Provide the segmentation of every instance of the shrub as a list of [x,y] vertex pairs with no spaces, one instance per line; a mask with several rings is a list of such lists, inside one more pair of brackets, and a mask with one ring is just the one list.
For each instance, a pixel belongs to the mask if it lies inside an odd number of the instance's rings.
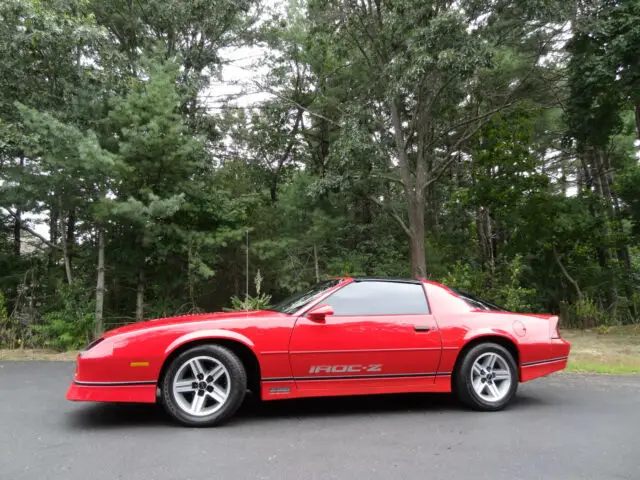
[[500,299],[500,301],[506,309],[515,312],[529,312],[532,310],[530,300],[535,294],[537,290],[522,287],[520,283],[523,268],[521,255],[516,255],[507,266],[508,280],[506,284],[498,287],[496,296]]
[[271,296],[261,292],[262,277],[259,269],[254,280],[256,288],[256,296],[248,296],[243,299],[236,296],[231,297],[231,308],[224,308],[225,311],[238,311],[261,310],[268,309],[270,306]]
[[481,271],[472,268],[470,264],[457,261],[452,269],[441,279],[441,283],[450,287],[474,293],[478,295],[482,293],[483,276]]
[[565,304],[565,308],[562,309],[561,319],[564,326],[571,328],[592,328],[601,325],[608,325],[608,317],[606,313],[602,311],[598,304],[589,297],[585,297],[572,304]]
[[63,285],[59,288],[58,292],[62,302],[62,308],[44,314],[44,322],[40,325],[34,326],[40,343],[44,346],[60,350],[67,350],[78,349],[85,345],[91,338],[94,319],[94,301],[89,293],[79,285]]

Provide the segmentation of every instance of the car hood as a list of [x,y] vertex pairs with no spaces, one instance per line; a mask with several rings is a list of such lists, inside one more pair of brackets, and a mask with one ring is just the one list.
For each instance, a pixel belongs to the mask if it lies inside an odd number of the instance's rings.
[[230,320],[252,318],[266,318],[281,315],[280,313],[264,310],[259,310],[255,311],[242,311],[194,314],[162,318],[134,323],[110,330],[104,334],[104,339],[116,335],[141,331],[155,328],[194,322]]

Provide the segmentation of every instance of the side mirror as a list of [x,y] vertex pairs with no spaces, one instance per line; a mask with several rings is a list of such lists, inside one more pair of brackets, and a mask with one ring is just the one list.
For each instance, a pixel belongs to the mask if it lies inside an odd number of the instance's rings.
[[316,306],[307,312],[307,316],[310,320],[318,322],[323,322],[326,316],[330,316],[334,314],[333,308],[329,305],[325,304],[321,304]]

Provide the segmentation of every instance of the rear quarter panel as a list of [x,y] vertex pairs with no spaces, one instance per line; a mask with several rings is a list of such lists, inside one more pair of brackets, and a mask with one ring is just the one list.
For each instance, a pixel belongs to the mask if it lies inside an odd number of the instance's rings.
[[484,337],[497,336],[505,338],[514,343],[518,351],[519,364],[541,361],[551,358],[552,349],[549,333],[549,320],[516,313],[483,311],[475,310],[447,288],[437,284],[426,283],[425,286],[431,309],[437,322],[441,335],[443,351],[438,371],[444,373],[452,372],[460,352],[469,342]]

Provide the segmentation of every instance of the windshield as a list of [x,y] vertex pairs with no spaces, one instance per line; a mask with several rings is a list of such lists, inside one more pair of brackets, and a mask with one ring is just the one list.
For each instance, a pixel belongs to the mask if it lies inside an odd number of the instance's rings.
[[327,290],[333,287],[339,283],[342,279],[334,279],[319,283],[302,292],[293,295],[278,303],[269,310],[287,314],[293,314],[308,303],[316,299]]
[[468,304],[474,308],[482,310],[499,311],[507,311],[506,309],[497,305],[493,303],[478,297],[470,293],[452,288],[449,287],[457,296],[463,300]]

